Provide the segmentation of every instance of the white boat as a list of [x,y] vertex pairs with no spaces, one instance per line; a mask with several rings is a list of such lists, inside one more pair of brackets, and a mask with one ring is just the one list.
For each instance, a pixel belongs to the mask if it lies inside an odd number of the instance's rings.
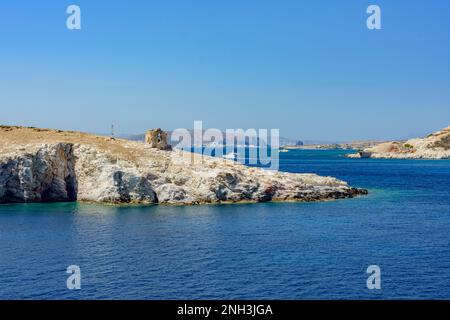
[[223,156],[224,158],[236,161],[238,158],[238,154],[236,153],[230,153],[228,154]]

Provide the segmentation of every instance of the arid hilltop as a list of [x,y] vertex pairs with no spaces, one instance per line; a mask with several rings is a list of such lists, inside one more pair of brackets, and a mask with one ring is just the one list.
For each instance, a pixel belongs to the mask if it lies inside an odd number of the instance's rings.
[[205,156],[177,150],[159,150],[145,143],[88,134],[79,132],[8,126],[0,126],[0,203],[26,202],[81,201],[105,203],[131,203],[194,204],[248,201],[253,202],[276,201],[317,201],[352,197],[358,194],[364,194],[368,191],[349,187],[346,182],[330,177],[323,177],[313,174],[298,174],[268,171],[263,169],[246,167],[233,161]]

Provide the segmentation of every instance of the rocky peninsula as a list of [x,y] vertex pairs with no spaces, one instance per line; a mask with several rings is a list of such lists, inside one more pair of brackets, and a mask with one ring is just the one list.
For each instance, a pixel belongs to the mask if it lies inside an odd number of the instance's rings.
[[369,148],[364,149],[358,153],[347,155],[351,158],[380,158],[403,159],[450,159],[450,126],[442,130],[422,138],[411,139],[406,141],[396,141],[381,143]]
[[313,174],[298,174],[278,172],[248,167],[230,160],[203,156],[200,162],[191,160],[202,155],[176,150],[160,150],[149,144],[78,132],[22,127],[0,126],[0,203],[79,201],[112,204],[128,203],[151,204],[184,204],[188,205],[212,203],[284,201],[318,201],[353,197],[359,194],[366,194],[367,190],[352,188],[345,182],[332,177],[323,177]]

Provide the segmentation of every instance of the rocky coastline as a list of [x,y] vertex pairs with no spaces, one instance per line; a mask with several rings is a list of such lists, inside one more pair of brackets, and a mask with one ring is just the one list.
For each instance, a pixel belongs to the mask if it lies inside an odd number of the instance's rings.
[[313,174],[300,174],[277,172],[248,167],[225,159],[205,157],[199,159],[200,155],[176,150],[159,150],[145,143],[88,134],[79,132],[32,128],[1,126],[0,131],[0,203],[56,202],[63,201],[82,201],[109,204],[166,204],[189,205],[217,203],[284,201],[321,201],[354,197],[361,194],[367,194],[366,190],[351,187],[345,182],[332,177],[323,177]]
[[350,158],[374,158],[397,159],[428,159],[433,160],[450,159],[450,126],[442,130],[422,138],[411,139],[406,141],[396,141],[380,143],[372,147],[363,149],[357,153],[346,155]]

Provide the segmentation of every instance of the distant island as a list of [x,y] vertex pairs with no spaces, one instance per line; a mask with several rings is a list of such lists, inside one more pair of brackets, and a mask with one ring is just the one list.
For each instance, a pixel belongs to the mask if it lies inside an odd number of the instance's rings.
[[[279,137],[279,146],[301,146],[304,144],[302,140],[297,140],[284,137]],[[234,143],[235,138],[236,140],[236,135],[232,135],[225,133],[227,132],[222,132],[224,139],[220,141],[214,141],[213,144],[226,146]],[[123,134],[118,136],[118,137],[129,140],[143,142],[145,139],[145,133],[139,134]],[[249,135],[247,134],[245,144],[249,146],[256,146],[261,144],[261,142],[268,143],[265,141],[260,141],[260,137]],[[203,146],[208,147],[213,143],[207,141],[203,141]],[[167,131],[170,140],[172,131]],[[170,143],[176,144],[180,141],[172,141],[171,139]],[[193,136],[193,130],[188,130],[192,134]]]
[[368,148],[363,149],[357,153],[348,155],[347,156],[351,158],[382,158],[405,159],[450,159],[450,126],[442,130],[422,138],[411,139],[406,141],[400,141],[384,142]]
[[310,143],[298,145],[283,145],[283,149],[291,149],[312,150],[337,150],[335,149],[348,150],[361,149],[377,145],[382,142],[378,141],[351,141],[353,142],[337,143],[329,143],[325,142],[321,143]]
[[0,203],[79,201],[113,204],[127,203],[148,204],[172,204],[189,205],[214,203],[283,201],[319,201],[352,197],[361,194],[367,194],[366,190],[351,187],[345,182],[332,177],[322,177],[315,174],[299,174],[269,171],[253,167],[248,167],[230,160],[204,156],[201,161],[191,161],[201,155],[173,149],[162,141],[154,143],[145,138],[145,142],[139,142],[78,132],[13,126],[0,126]]

